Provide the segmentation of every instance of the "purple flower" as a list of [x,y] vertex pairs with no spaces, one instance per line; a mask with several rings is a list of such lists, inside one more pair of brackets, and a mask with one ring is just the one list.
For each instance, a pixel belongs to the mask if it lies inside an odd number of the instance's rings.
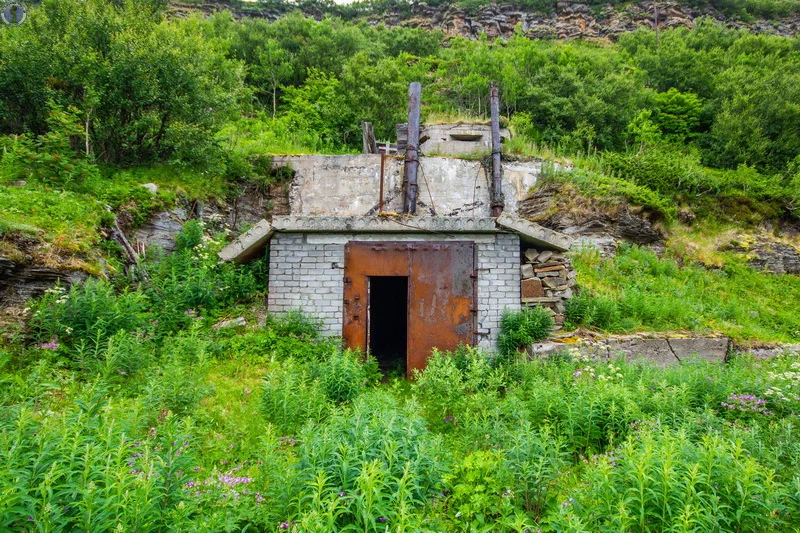
[[32,516],[28,516],[27,520],[30,521],[34,521],[34,518]]
[[379,517],[377,519],[378,524],[379,523],[384,523],[388,521],[388,518],[383,516]]
[[48,343],[44,343],[38,344],[36,346],[41,349],[55,350],[59,349],[60,345],[57,342],[57,337],[53,337]]
[[345,492],[343,491],[339,493],[338,494],[338,495],[340,498],[345,496]]
[[455,419],[453,416],[447,416],[444,421],[446,422],[444,423],[453,423]]

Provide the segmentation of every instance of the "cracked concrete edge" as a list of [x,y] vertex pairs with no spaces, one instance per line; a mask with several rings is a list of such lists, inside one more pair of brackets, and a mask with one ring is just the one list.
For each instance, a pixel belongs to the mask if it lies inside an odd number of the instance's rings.
[[246,262],[254,258],[263,248],[275,232],[271,224],[267,221],[262,219],[251,228],[242,234],[231,243],[218,252],[218,256],[222,262],[227,262],[232,261],[238,263]]
[[572,238],[566,235],[542,226],[538,224],[504,212],[501,216],[496,219],[497,225],[503,228],[519,234],[521,240],[535,246],[540,249],[552,249],[561,252],[568,251],[572,244]]

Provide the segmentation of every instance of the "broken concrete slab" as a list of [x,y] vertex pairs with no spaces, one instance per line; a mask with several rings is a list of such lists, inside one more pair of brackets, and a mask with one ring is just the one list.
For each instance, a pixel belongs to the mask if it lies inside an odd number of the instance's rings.
[[243,234],[217,253],[223,262],[227,262],[232,261],[238,263],[246,262],[254,258],[260,253],[264,246],[273,235],[275,231],[270,223],[263,219]]
[[240,317],[219,322],[212,327],[213,330],[216,331],[223,329],[234,327],[243,327],[247,325],[246,319],[240,316]]
[[612,359],[622,354],[628,362],[648,361],[660,367],[665,367],[680,361],[670,347],[669,343],[664,339],[630,339],[626,340],[615,340],[607,343],[609,356]]
[[677,358],[681,360],[686,360],[694,357],[713,362],[723,362],[726,358],[728,354],[731,341],[727,338],[673,338],[667,340],[671,349]]
[[541,226],[533,222],[511,215],[507,213],[503,213],[496,221],[497,225],[505,229],[518,233],[522,241],[531,244],[541,249],[549,249],[556,250],[561,252],[569,250],[572,243],[572,239],[565,235]]

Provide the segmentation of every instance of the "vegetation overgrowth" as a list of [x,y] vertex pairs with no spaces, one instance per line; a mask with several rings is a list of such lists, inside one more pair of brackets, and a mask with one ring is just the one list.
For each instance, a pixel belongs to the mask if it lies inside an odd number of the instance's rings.
[[[711,21],[700,21],[695,29],[675,28],[655,33],[643,30],[621,36],[617,43],[529,40],[520,34],[504,40],[445,38],[442,34],[412,28],[372,26],[335,17],[314,20],[294,11],[272,23],[263,19],[234,19],[230,13],[169,19],[161,2],[107,2],[100,0],[46,0],[33,9],[27,23],[0,31],[0,145],[0,234],[6,248],[14,248],[14,234],[33,235],[62,255],[86,254],[110,221],[103,207],[134,209],[134,226],[156,207],[172,204],[181,196],[231,196],[237,182],[265,178],[264,166],[251,158],[277,153],[347,152],[360,150],[360,121],[372,121],[379,139],[393,139],[395,123],[404,121],[408,82],[423,82],[423,117],[450,116],[486,118],[489,81],[500,82],[503,119],[516,134],[505,151],[525,155],[553,155],[575,161],[576,171],[568,179],[595,195],[624,197],[670,222],[682,206],[699,216],[752,225],[766,219],[797,219],[800,196],[799,39],[728,30]],[[166,198],[150,199],[132,180],[155,181],[164,183]],[[51,191],[59,207],[40,204]],[[24,189],[9,186],[24,181]]]
[[[257,323],[258,291],[264,287],[260,261],[250,266],[217,265],[212,253],[220,245],[196,224],[186,226],[174,255],[146,260],[148,280],[96,281],[49,293],[32,305],[25,328],[7,336],[0,347],[0,529],[12,531],[114,530],[161,531],[609,531],[786,531],[800,527],[800,454],[797,419],[800,408],[800,360],[789,355],[763,361],[743,354],[722,365],[692,359],[667,369],[615,361],[609,363],[586,360],[569,351],[535,362],[510,353],[502,357],[464,346],[451,353],[433,352],[427,368],[410,381],[381,377],[373,360],[320,336],[314,318],[298,313]],[[537,334],[549,325],[537,315],[507,315],[504,333]],[[618,262],[650,261],[649,268],[658,270],[657,261],[630,250]],[[221,319],[245,315],[248,326],[212,327]]]

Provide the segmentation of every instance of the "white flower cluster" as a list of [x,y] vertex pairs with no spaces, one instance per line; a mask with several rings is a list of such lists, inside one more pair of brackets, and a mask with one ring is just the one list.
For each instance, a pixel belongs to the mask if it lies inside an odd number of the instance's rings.
[[800,365],[800,361],[796,361],[791,364],[791,370],[779,372],[768,372],[767,377],[772,384],[767,389],[764,394],[771,399],[786,402],[793,401],[800,402]]

